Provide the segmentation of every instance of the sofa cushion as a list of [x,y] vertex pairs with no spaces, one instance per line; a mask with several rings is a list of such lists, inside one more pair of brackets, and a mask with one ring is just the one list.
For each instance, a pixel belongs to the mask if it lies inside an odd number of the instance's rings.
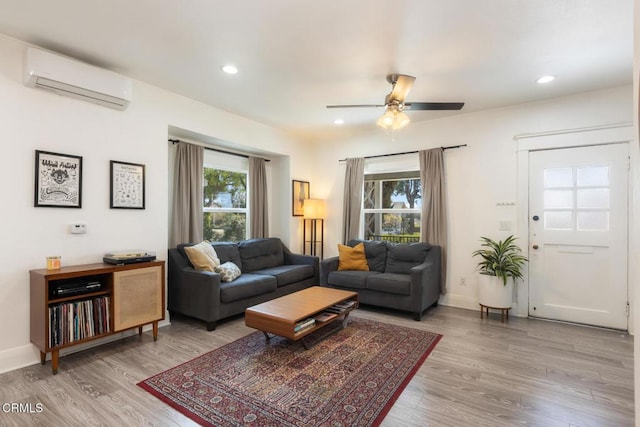
[[204,241],[200,243],[192,246],[184,246],[183,249],[193,267],[198,270],[208,271],[213,272],[215,268],[220,265],[220,261],[214,249],[208,241]]
[[387,252],[386,242],[382,241],[354,239],[348,242],[348,245],[353,247],[360,243],[364,244],[366,257],[369,270],[381,272],[385,271]]
[[375,275],[381,274],[381,273],[370,271],[350,271],[334,271],[328,274],[328,285],[354,289],[365,289],[368,277]]
[[396,244],[387,242],[387,259],[385,271],[387,273],[394,273],[409,274],[411,268],[423,263],[431,246],[426,243]]
[[359,271],[369,271],[367,260],[365,253],[364,245],[361,243],[354,246],[354,247],[338,244],[339,257],[339,261],[337,270],[340,271],[348,270]]
[[387,293],[403,295],[410,295],[411,283],[411,275],[395,273],[381,273],[367,278],[366,285],[366,289]]
[[234,263],[229,261],[220,265],[215,267],[213,270],[221,276],[221,281],[226,282],[230,282],[238,278],[241,274],[240,270]]
[[276,278],[278,288],[279,287],[298,282],[306,279],[314,277],[314,270],[312,265],[282,265],[275,267],[253,271],[252,274],[259,274],[272,276]]
[[228,262],[233,262],[242,272],[243,268],[242,261],[239,252],[237,243],[229,242],[213,242],[212,245],[220,259],[221,264]]
[[258,270],[269,268],[284,264],[284,255],[283,246],[279,238],[265,238],[263,239],[252,239],[243,241],[238,244],[239,253],[242,260],[242,272],[252,272]]
[[256,296],[261,295],[275,291],[277,286],[275,277],[263,275],[243,274],[240,277],[233,281],[229,282],[222,282],[220,286],[220,300],[225,303]]

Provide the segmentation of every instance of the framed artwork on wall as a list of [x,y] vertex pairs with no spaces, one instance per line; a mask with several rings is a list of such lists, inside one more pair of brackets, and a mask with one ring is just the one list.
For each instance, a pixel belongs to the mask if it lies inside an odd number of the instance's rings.
[[145,209],[145,165],[125,162],[115,161],[110,161],[110,208],[115,209]]
[[310,198],[310,182],[302,181],[292,180],[292,216],[304,216],[304,200]]
[[50,207],[81,208],[82,196],[82,157],[78,156],[35,150],[35,184],[34,207]]

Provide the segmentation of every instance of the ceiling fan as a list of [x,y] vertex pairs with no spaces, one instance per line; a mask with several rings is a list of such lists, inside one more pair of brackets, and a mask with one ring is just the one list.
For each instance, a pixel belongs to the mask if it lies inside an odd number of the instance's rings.
[[460,110],[464,106],[464,102],[404,102],[415,80],[415,77],[401,74],[389,74],[386,78],[388,82],[392,85],[392,91],[386,96],[384,105],[367,104],[345,105],[328,105],[327,108],[351,108],[372,107],[385,108],[385,113],[376,121],[377,125],[387,129],[398,129],[405,126],[410,122],[409,118],[404,111],[409,110]]

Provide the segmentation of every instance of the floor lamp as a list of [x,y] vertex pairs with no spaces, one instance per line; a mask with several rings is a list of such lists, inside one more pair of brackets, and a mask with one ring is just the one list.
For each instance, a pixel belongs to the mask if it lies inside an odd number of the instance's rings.
[[323,258],[323,240],[325,203],[323,199],[304,199],[304,206],[303,233],[303,254],[307,254],[317,256],[321,259]]

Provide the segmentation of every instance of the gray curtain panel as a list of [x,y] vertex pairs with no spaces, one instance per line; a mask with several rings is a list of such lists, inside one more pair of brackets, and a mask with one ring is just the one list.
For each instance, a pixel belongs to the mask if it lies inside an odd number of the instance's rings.
[[419,151],[421,185],[422,189],[421,241],[440,246],[442,250],[441,263],[440,294],[446,295],[446,278],[447,216],[447,210],[445,190],[444,157],[442,148]]
[[346,165],[344,189],[343,210],[343,243],[345,244],[351,240],[359,237],[359,225],[361,213],[364,175],[364,168],[365,158],[347,158]]
[[250,215],[250,229],[252,238],[264,238],[269,237],[268,222],[267,180],[266,171],[266,160],[261,158],[249,157],[249,187],[250,199],[249,203]]
[[204,147],[196,145],[180,142],[177,146],[175,165],[173,196],[173,211],[171,229],[170,246],[175,248],[178,244],[190,242],[199,243],[203,238],[203,163]]

